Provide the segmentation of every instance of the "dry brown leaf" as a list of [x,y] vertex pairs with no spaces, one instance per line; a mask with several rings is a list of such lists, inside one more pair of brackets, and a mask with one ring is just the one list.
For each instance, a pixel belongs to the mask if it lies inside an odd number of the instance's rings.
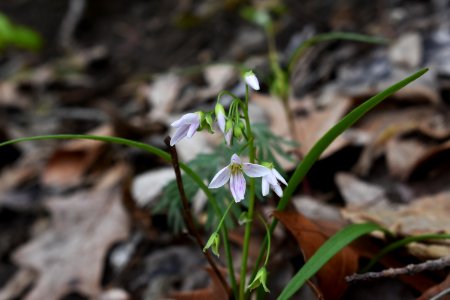
[[389,171],[392,176],[405,180],[409,177],[414,168],[421,159],[427,152],[427,150],[431,147],[412,139],[407,140],[394,138],[387,143],[386,150],[386,158]]
[[[210,276],[211,280],[210,285],[206,288],[199,289],[192,291],[184,291],[173,293],[170,296],[171,299],[178,300],[228,300],[229,298],[229,291],[226,291],[215,273],[210,267],[205,267],[206,270]],[[225,274],[225,270],[221,273]]]
[[[426,300],[430,299],[435,296],[436,296],[441,292],[445,290],[450,288],[450,274],[449,274],[444,281],[432,287],[427,290],[419,297],[415,300]],[[450,295],[446,295],[448,296],[438,298],[441,300],[450,300]]]
[[444,163],[448,163],[448,160],[450,148],[450,139],[442,144],[431,147],[419,158],[417,162],[412,168],[410,176],[414,176],[414,174],[421,175],[425,174],[431,169],[429,168],[438,167]]
[[[450,192],[443,192],[438,194],[424,197],[417,199],[408,205],[398,205],[397,207],[379,208],[375,208],[367,207],[363,209],[359,208],[347,208],[342,210],[343,216],[354,223],[370,222],[374,222],[388,229],[397,236],[412,236],[424,234],[446,233],[450,234],[450,218],[448,218],[450,211]],[[450,255],[450,245],[442,240],[433,244],[426,244],[420,243],[408,245],[411,253],[424,258],[439,258],[443,256]]]
[[100,293],[100,284],[106,252],[114,243],[127,237],[129,229],[128,218],[126,213],[121,204],[120,189],[117,185],[119,175],[123,176],[124,168],[120,167],[108,173],[95,190],[78,192],[72,196],[48,201],[46,205],[52,216],[50,228],[45,232],[17,250],[13,255],[13,259],[20,267],[33,270],[39,273],[39,278],[25,299],[30,300],[45,300],[59,299],[65,294],[72,291],[76,291],[87,296],[94,297]]
[[[295,120],[295,124],[297,136],[296,139],[300,144],[300,151],[304,156],[320,138],[345,115],[346,112],[351,108],[352,102],[350,98],[340,97],[336,97],[335,102],[323,109],[310,111],[305,117],[297,117]],[[350,142],[345,136],[341,135],[327,148],[321,156],[321,158],[326,157],[340,149]]]
[[369,207],[373,208],[378,207],[385,207],[388,205],[389,201],[386,196],[384,189],[378,186],[367,183],[357,178],[351,174],[347,173],[337,173],[335,180],[341,194],[345,201],[347,208],[356,208],[363,209]]
[[[282,222],[295,237],[300,247],[306,262],[330,236],[336,232],[338,228],[332,228],[336,227],[331,223],[320,222],[309,220],[301,214],[296,212],[275,212],[274,216]],[[326,300],[335,299],[340,299],[347,287],[345,276],[355,273],[358,268],[358,255],[351,247],[346,247],[332,258],[328,263],[324,265],[316,275],[319,287]]]
[[[55,151],[48,161],[41,179],[43,184],[60,188],[65,188],[75,186],[81,183],[85,174],[94,164],[104,149],[105,143],[100,141],[88,140],[72,140],[63,145]],[[107,136],[113,135],[113,131],[111,127],[105,126],[98,129],[88,134]]]
[[369,171],[374,161],[385,152],[386,145],[391,139],[399,136],[404,133],[418,128],[421,121],[427,120],[433,116],[435,112],[432,108],[424,107],[415,107],[407,109],[386,109],[388,108],[373,111],[364,117],[358,124],[358,129],[369,136],[369,141],[362,153],[355,168],[356,172],[361,175],[366,175]]

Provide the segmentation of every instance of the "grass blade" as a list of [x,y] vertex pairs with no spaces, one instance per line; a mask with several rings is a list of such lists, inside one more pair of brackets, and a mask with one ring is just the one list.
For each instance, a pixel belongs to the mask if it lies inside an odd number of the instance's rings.
[[319,34],[312,37],[306,40],[297,47],[294,52],[291,56],[289,60],[288,67],[288,71],[291,72],[295,64],[306,49],[317,44],[321,42],[336,40],[343,40],[361,42],[375,44],[386,44],[387,40],[381,37],[370,36],[356,33],[346,32],[331,32],[329,33]]
[[376,230],[383,230],[383,228],[376,224],[372,223],[366,223],[362,224],[353,224],[341,230],[323,244],[317,251],[305,264],[289,282],[277,299],[280,300],[286,300],[293,296],[304,284],[310,278],[337,253],[342,249],[353,241],[361,236]]

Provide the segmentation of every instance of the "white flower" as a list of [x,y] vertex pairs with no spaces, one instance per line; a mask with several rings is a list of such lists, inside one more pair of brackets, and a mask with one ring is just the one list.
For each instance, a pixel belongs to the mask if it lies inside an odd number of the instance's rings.
[[271,172],[263,177],[262,180],[262,195],[264,196],[268,195],[269,191],[269,187],[280,197],[282,197],[283,193],[283,192],[280,185],[278,181],[282,182],[285,186],[287,183],[285,180],[275,168],[271,168],[270,170]]
[[171,126],[177,128],[177,129],[170,141],[170,145],[172,146],[182,139],[186,137],[191,138],[195,133],[199,127],[201,122],[201,113],[197,112],[198,113],[189,113],[184,115],[179,119],[171,124]]
[[239,202],[244,199],[246,187],[246,182],[243,173],[250,177],[261,177],[270,174],[270,169],[263,166],[257,164],[247,163],[242,163],[238,155],[234,154],[232,155],[230,164],[218,172],[211,181],[208,188],[217,188],[221,187],[230,181],[230,189],[235,202]]
[[255,74],[251,71],[247,71],[244,75],[244,78],[247,84],[248,85],[254,90],[258,91],[260,88],[259,82]]

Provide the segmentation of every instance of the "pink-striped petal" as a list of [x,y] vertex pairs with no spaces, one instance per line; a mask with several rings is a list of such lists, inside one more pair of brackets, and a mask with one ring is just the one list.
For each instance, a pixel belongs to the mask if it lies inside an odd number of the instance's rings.
[[230,178],[231,173],[230,170],[229,165],[218,172],[211,181],[208,187],[211,188],[217,188],[221,187],[227,183]]
[[245,163],[243,165],[243,170],[247,176],[252,177],[261,177],[270,174],[271,172],[269,168],[257,164]]
[[231,175],[230,182],[230,189],[234,198],[235,202],[239,202],[243,200],[245,196],[246,184],[245,178],[241,172],[237,172],[237,173]]
[[189,127],[189,125],[185,125],[183,126],[178,128],[173,136],[170,141],[170,146],[173,146],[178,142],[185,137],[186,137]]
[[236,164],[241,165],[242,163],[240,158],[237,154],[233,154],[231,158],[231,164]]

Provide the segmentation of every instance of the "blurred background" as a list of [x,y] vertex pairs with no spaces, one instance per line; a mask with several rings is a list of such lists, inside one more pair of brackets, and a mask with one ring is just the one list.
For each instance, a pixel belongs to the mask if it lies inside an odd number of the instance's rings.
[[[349,111],[367,98],[423,67],[430,67],[429,73],[368,116],[333,144],[313,169],[293,200],[293,209],[313,219],[324,219],[337,224],[370,220],[394,229],[394,217],[365,209],[374,197],[380,201],[386,214],[394,207],[407,207],[417,199],[439,199],[437,208],[420,228],[404,226],[397,232],[401,237],[421,233],[450,232],[448,220],[450,148],[450,1],[363,0],[310,1],[280,0],[141,0],[76,0],[62,1],[40,0],[2,0],[0,4],[0,141],[34,135],[70,133],[110,135],[134,139],[165,149],[164,137],[172,133],[170,123],[186,112],[213,109],[217,95],[224,88],[242,96],[245,90],[239,72],[242,67],[253,69],[261,84],[261,91],[252,94],[252,118],[265,126],[267,143],[284,144],[274,136],[295,142],[276,155],[287,177],[318,138]],[[172,168],[160,158],[138,150],[90,141],[37,141],[0,147],[0,299],[159,299],[170,296],[175,299],[195,299],[187,291],[210,288],[204,299],[212,299],[210,281],[201,253],[183,231],[178,202],[174,201]],[[345,287],[336,299],[415,299],[444,280],[447,275],[439,273],[412,280],[385,280],[368,285]],[[330,32],[348,32],[377,37],[375,41],[367,42],[331,39],[308,48],[292,66],[286,99],[294,117],[289,124],[279,99],[283,96],[277,88],[271,55],[275,55],[280,67],[286,70],[299,45],[316,35]],[[178,151],[182,161],[190,161],[202,153],[222,153],[218,161],[208,157],[196,160],[193,165],[208,181],[217,167],[228,163],[221,149],[222,137],[198,133],[193,141],[179,144]],[[273,243],[286,250],[274,257],[272,293],[269,297],[275,297],[301,264],[302,258],[296,243],[285,234]],[[417,248],[392,259],[404,263],[450,255],[447,243],[437,252]],[[208,228],[209,214],[205,199],[195,189],[190,191],[194,212],[200,223]],[[238,227],[230,235],[237,254],[242,244],[242,233]],[[259,207],[263,212],[272,209],[278,200],[274,196]],[[413,206],[407,215],[414,219],[424,207]],[[261,237],[265,230],[261,226],[254,235]]]

